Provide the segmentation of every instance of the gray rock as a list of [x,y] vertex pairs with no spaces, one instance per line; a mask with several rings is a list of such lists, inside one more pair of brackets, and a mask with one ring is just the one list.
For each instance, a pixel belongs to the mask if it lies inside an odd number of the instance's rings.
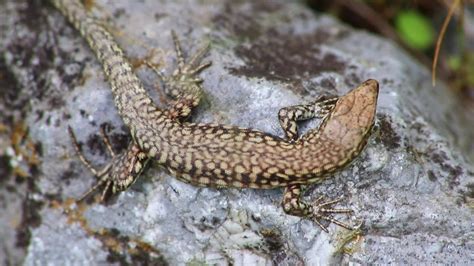
[[[474,264],[474,225],[472,216],[474,200],[473,157],[473,120],[465,116],[457,98],[441,83],[431,88],[430,72],[389,41],[348,27],[328,16],[313,13],[296,1],[148,1],[93,1],[91,12],[103,19],[136,67],[137,72],[158,105],[166,105],[157,77],[141,63],[147,58],[169,74],[176,64],[170,30],[174,29],[182,39],[183,47],[190,53],[209,41],[212,48],[205,60],[212,60],[213,66],[202,73],[206,96],[192,120],[202,122],[215,122],[253,128],[282,136],[276,117],[279,108],[313,100],[320,95],[341,95],[368,78],[378,79],[381,84],[376,129],[366,149],[354,163],[322,184],[309,186],[305,199],[312,201],[322,194],[332,198],[345,196],[341,206],[354,209],[355,217],[336,216],[351,224],[363,219],[363,237],[349,242],[347,253],[339,253],[348,231],[331,224],[328,235],[310,221],[286,215],[279,206],[282,190],[250,190],[197,188],[174,179],[154,163],[129,190],[115,196],[106,204],[76,204],[72,201],[94,184],[95,179],[76,157],[66,129],[69,124],[74,129],[87,157],[98,167],[110,160],[99,134],[99,126],[108,124],[114,147],[118,150],[127,144],[129,135],[114,107],[110,91],[99,64],[84,41],[59,12],[42,1],[0,1],[0,44],[0,71],[15,83],[5,85],[5,95],[14,95],[11,102],[0,100],[0,110],[5,111],[5,117],[22,120],[29,127],[29,138],[36,144],[41,160],[37,170],[14,153],[0,152],[10,162],[20,160],[19,167],[26,167],[30,176],[14,195],[0,182],[2,209],[0,235],[2,239],[0,257],[13,264],[19,263],[24,255],[26,265],[68,265],[136,263],[198,265],[203,263],[225,265],[232,262],[237,265],[306,264],[352,263],[357,264]],[[24,245],[13,245],[20,232],[25,232]],[[12,183],[14,171],[6,171],[7,183]],[[20,217],[21,223],[9,223],[6,217]],[[9,139],[2,138],[1,147],[10,147]],[[302,130],[318,125],[316,121],[303,125]]]

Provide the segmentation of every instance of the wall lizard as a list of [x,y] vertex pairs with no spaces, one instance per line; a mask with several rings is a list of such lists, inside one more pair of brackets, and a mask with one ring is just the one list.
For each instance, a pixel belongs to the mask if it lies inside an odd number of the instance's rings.
[[[115,104],[121,117],[130,130],[132,139],[126,151],[115,155],[104,131],[104,141],[113,158],[106,166],[99,170],[94,169],[81,152],[72,130],[69,131],[79,158],[99,180],[93,187],[82,196],[81,200],[103,185],[102,200],[110,189],[114,193],[127,189],[139,176],[151,158],[167,168],[170,173],[182,181],[199,186],[221,188],[227,187],[265,189],[285,187],[281,208],[288,214],[311,219],[327,232],[327,228],[318,221],[326,220],[352,230],[352,227],[331,217],[330,213],[344,213],[352,210],[330,208],[337,200],[321,203],[319,198],[313,205],[300,200],[303,186],[321,182],[351,162],[359,154],[366,144],[374,123],[378,92],[378,81],[370,79],[341,97],[315,101],[308,104],[282,108],[277,115],[286,136],[282,138],[252,129],[223,125],[185,122],[194,107],[198,105],[203,92],[202,80],[196,76],[211,63],[198,63],[208,50],[207,45],[185,62],[178,38],[172,31],[178,63],[177,68],[171,76],[165,78],[158,70],[153,69],[165,83],[165,93],[174,100],[170,109],[161,109],[155,105],[129,63],[122,50],[100,20],[89,15],[79,0],[51,0],[52,4],[79,30],[102,65],[111,88]],[[301,136],[298,135],[297,121],[315,118],[322,118],[320,126]]]

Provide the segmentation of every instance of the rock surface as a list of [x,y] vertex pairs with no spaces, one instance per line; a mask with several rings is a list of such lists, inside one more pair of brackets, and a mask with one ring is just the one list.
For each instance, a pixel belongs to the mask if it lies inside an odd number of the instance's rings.
[[[276,117],[279,108],[313,100],[320,95],[341,95],[368,78],[375,78],[381,82],[376,129],[366,149],[354,163],[322,184],[309,186],[305,198],[309,201],[323,195],[333,198],[345,196],[341,206],[354,209],[356,218],[336,217],[347,222],[364,221],[362,237],[353,240],[345,229],[330,224],[328,235],[310,221],[286,215],[279,206],[282,190],[250,190],[198,188],[179,182],[154,163],[128,191],[116,195],[106,205],[89,202],[78,204],[72,202],[92,185],[95,179],[76,157],[66,130],[69,124],[74,129],[87,157],[98,167],[110,160],[99,134],[100,125],[108,125],[114,148],[118,150],[126,146],[129,135],[116,111],[100,66],[84,41],[59,12],[43,1],[0,1],[0,106],[1,116],[0,139],[0,257],[6,265],[23,262],[27,265],[76,265],[112,263],[191,264],[208,263],[244,265],[356,263],[367,264],[474,264],[474,224],[473,121],[463,115],[463,109],[454,95],[442,84],[431,88],[429,72],[392,43],[365,32],[352,29],[325,15],[313,13],[300,4],[282,0],[268,1],[90,1],[88,7],[92,13],[104,20],[136,68],[137,72],[158,105],[166,106],[166,99],[160,91],[157,77],[143,64],[144,60],[152,61],[167,73],[171,72],[176,62],[169,30],[174,29],[182,39],[182,45],[190,53],[209,41],[212,48],[205,60],[212,60],[213,66],[202,73],[206,96],[193,117],[193,121],[222,123],[254,128],[282,136]],[[302,130],[318,125],[311,121]]]

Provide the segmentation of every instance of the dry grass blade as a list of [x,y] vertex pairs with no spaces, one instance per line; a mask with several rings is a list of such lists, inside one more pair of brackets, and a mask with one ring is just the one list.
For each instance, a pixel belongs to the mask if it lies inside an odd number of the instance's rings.
[[450,7],[448,14],[444,21],[439,35],[437,41],[435,49],[434,57],[432,65],[432,85],[435,86],[436,80],[436,68],[439,56],[439,52],[441,47],[442,41],[446,31],[448,25],[453,15],[456,8],[461,4],[463,0],[455,0]]

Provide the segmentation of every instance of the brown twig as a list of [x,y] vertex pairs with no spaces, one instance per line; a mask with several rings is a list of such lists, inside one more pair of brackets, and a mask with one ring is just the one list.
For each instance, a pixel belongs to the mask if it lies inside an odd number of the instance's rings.
[[446,31],[448,25],[452,17],[457,6],[461,3],[462,3],[462,0],[454,0],[454,1],[450,7],[448,14],[444,21],[439,35],[437,41],[435,49],[434,57],[432,65],[432,85],[435,86],[436,80],[436,68],[439,56],[439,52],[441,47],[442,41]]

